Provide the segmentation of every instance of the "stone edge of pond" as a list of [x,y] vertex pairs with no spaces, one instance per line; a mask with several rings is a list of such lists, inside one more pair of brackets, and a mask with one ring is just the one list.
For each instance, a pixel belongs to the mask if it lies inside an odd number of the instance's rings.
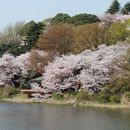
[[105,104],[107,103],[102,104],[104,103],[91,102],[87,101],[77,102],[74,100],[65,100],[67,101],[62,100],[46,99],[46,100],[26,99],[4,99],[0,100],[0,102],[4,102],[15,103],[37,103],[46,104],[61,105],[69,105],[75,107],[90,107],[101,108],[116,109],[130,109],[130,103],[128,104],[107,104],[109,103]]

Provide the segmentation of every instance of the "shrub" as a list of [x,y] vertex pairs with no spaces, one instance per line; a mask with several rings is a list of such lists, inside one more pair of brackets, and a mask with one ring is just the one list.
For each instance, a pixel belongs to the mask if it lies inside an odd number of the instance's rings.
[[110,101],[110,95],[105,93],[100,93],[98,97],[97,98],[98,102],[103,103],[109,103]]
[[41,35],[37,45],[39,49],[49,52],[64,54],[69,53],[71,50],[72,45],[74,41],[73,34],[73,29],[71,25],[65,24],[59,24],[51,26],[47,32]]
[[89,100],[89,96],[87,92],[88,91],[83,90],[79,90],[79,93],[78,91],[76,98],[78,99],[76,100],[82,101]]
[[121,95],[125,93],[126,91],[130,91],[130,82],[129,84],[130,78],[130,50],[128,50],[126,55],[121,58],[120,59],[115,61],[115,63],[119,69],[117,70],[121,70],[117,72],[119,73],[115,73],[117,74],[113,76],[113,80],[108,86],[109,91],[114,94],[118,95],[119,94]]
[[116,44],[118,40],[119,41],[123,41],[128,37],[129,31],[127,29],[127,25],[124,23],[115,23],[111,24],[111,25],[109,29],[109,31],[111,38],[111,42],[109,43],[113,44]]
[[19,93],[19,89],[17,89],[13,87],[8,87],[7,89],[6,87],[4,91],[8,93],[8,96],[12,96],[15,95]]
[[74,47],[75,45],[74,50],[77,53],[84,51],[86,49],[93,49],[97,48],[98,45],[103,44],[109,44],[110,35],[109,35],[107,26],[103,25],[99,25],[98,23],[93,23],[95,24],[88,24],[76,27],[75,26],[74,32],[74,36],[75,42]]
[[125,22],[126,26],[128,26],[129,28],[130,24],[130,19],[126,19]]
[[112,82],[108,87],[109,91],[114,94],[122,94],[126,91],[130,91],[130,84],[129,83],[130,77],[126,78],[128,77],[122,77],[124,76],[120,77],[119,77],[113,80]]
[[12,48],[14,44],[0,44],[0,57],[3,57],[1,56],[10,50],[10,48]]
[[90,100],[92,101],[96,101],[97,99],[98,94],[96,93],[92,93],[94,94],[89,95]]
[[121,97],[117,95],[114,95],[110,97],[110,102],[113,103],[120,103],[121,101]]
[[64,96],[63,94],[59,93],[53,93],[52,96],[55,100],[62,100]]
[[19,43],[11,43],[7,44],[0,44],[0,56],[1,56],[6,53],[9,53],[15,56],[20,56],[18,55],[23,54],[27,52],[28,50],[29,52],[29,48],[30,49],[28,45],[21,46]]
[[125,91],[124,96],[127,100],[129,103],[130,101],[130,92],[126,92]]
[[39,77],[42,76],[42,75],[44,71],[44,66],[46,66],[51,59],[49,56],[49,54],[48,56],[45,52],[37,50],[32,50],[30,53],[30,58],[29,59],[30,65],[30,69],[34,71],[35,73],[39,75]]
[[15,95],[19,93],[20,92],[19,89],[17,89],[13,87],[3,87],[5,88],[0,88],[0,98],[7,98]]

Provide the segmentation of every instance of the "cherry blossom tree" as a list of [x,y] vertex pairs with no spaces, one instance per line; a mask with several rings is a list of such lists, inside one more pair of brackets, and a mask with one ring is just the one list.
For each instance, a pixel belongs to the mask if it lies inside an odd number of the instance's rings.
[[[22,79],[22,77],[27,76],[29,75],[29,71],[32,69],[30,59],[31,53],[29,52],[27,53],[19,55],[21,56],[14,57],[13,55],[9,54],[4,54],[0,59],[0,86],[15,86],[14,83],[15,82]],[[38,54],[42,56],[47,55],[45,52],[36,50]],[[38,62],[37,64],[39,64]]]
[[48,65],[45,69],[45,73],[43,75],[43,79],[42,83],[43,91],[50,92],[62,92],[68,89],[72,89],[76,90],[80,88],[82,88],[86,89],[90,92],[97,92],[100,88],[100,86],[110,82],[111,78],[110,78],[114,71],[113,60],[114,60],[124,54],[128,48],[128,45],[122,44],[118,44],[116,45],[108,46],[104,45],[100,45],[97,49],[98,50],[94,51],[87,50],[77,55],[71,55],[73,54],[68,55],[64,55],[60,57],[55,57],[55,60]]

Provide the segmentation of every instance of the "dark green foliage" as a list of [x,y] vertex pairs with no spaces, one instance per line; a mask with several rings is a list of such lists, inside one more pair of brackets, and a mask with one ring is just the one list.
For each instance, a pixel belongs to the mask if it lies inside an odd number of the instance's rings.
[[74,15],[76,16],[71,17],[67,14],[59,13],[61,14],[57,14],[54,18],[52,18],[51,22],[52,26],[53,24],[66,23],[67,23],[75,25],[83,25],[89,23],[91,23],[100,22],[99,18],[95,15],[89,14],[83,13],[85,14]]
[[68,14],[59,13],[54,17],[52,18],[51,22],[52,26],[53,24],[64,23],[69,23],[69,22],[71,18]]
[[115,14],[119,12],[120,10],[120,2],[119,4],[118,0],[113,0],[112,4],[111,5],[107,11],[106,13]]
[[124,14],[129,14],[130,12],[130,2],[127,2],[124,6],[121,12]]
[[30,48],[30,47],[26,45],[22,46],[21,46],[18,44],[13,44],[12,47],[8,50],[8,54],[9,53],[15,56],[19,56],[21,54],[25,53],[32,48]]
[[39,22],[40,23],[35,23],[34,21],[30,21],[30,22],[24,25],[20,32],[20,34],[24,36],[25,38],[24,42],[26,43],[25,47],[27,51],[29,50],[34,46],[38,39],[43,30],[44,26],[43,24]]
[[110,101],[110,95],[106,93],[99,93],[99,96],[97,98],[98,102],[103,103],[109,103]]
[[77,96],[77,100],[82,101],[84,101],[89,100],[89,96],[87,92],[88,91],[83,90],[79,90],[79,93],[78,91],[76,98]]
[[120,103],[121,101],[121,97],[117,95],[112,95],[110,98],[110,102],[113,103]]
[[75,15],[75,16],[71,18],[70,23],[76,25],[82,25],[90,23],[100,22],[99,18],[95,15],[89,14],[84,13],[84,14]]
[[0,88],[0,98],[9,98],[19,93],[20,93],[19,89],[17,89],[13,87],[3,87],[5,88]]
[[14,45],[12,44],[0,44],[0,58],[4,53],[8,52],[8,50]]
[[21,54],[26,53],[26,51],[30,49],[30,46],[24,45],[25,46],[20,46],[20,44],[16,43],[12,43],[8,44],[1,44],[0,47],[0,57],[5,53],[9,53],[15,56],[17,56]]

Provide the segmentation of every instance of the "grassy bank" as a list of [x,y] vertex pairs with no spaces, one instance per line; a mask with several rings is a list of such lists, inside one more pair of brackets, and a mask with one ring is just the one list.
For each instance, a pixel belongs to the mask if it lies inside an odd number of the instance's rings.
[[18,98],[14,97],[16,98],[9,98],[1,99],[1,102],[5,102],[20,103],[38,103],[47,104],[62,105],[70,105],[74,107],[89,107],[102,108],[117,109],[130,109],[130,103],[121,103],[117,104],[105,103],[101,103],[89,101],[81,101],[79,102],[74,99],[64,100],[65,99],[61,100],[57,100],[52,98],[43,100],[30,99],[24,98]]
[[[100,95],[89,95],[84,91],[80,91],[77,93],[64,93],[64,95],[55,93],[51,95],[53,96],[52,97],[48,99],[37,99],[27,98],[29,97],[25,94],[20,93],[20,91],[10,88],[12,89],[3,89],[0,91],[1,93],[0,101],[2,102],[6,102],[23,103],[40,103],[47,104],[64,105],[70,105],[74,107],[88,107],[105,108],[112,108],[110,109],[125,108],[130,109],[130,94],[128,91],[123,97],[115,96],[111,96],[111,99],[106,93],[105,95],[101,93]],[[110,100],[108,99],[110,98]]]

